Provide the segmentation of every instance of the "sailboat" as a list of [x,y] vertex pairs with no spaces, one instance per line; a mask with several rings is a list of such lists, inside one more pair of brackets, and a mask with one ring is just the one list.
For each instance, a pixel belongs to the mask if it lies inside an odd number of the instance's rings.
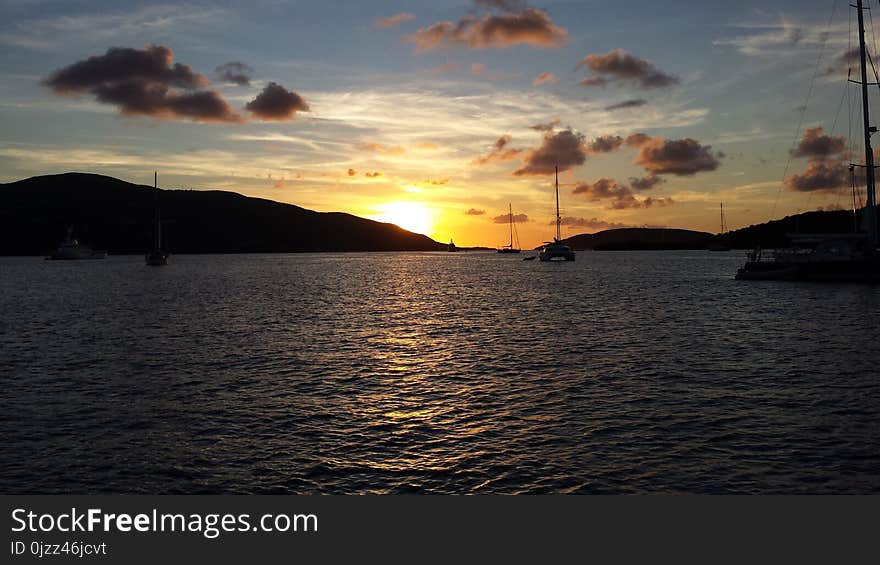
[[722,202],[720,203],[721,211],[721,230],[715,241],[709,245],[709,251],[730,251],[731,247],[726,242],[726,237],[727,229]]
[[539,251],[538,258],[543,262],[561,259],[567,261],[575,261],[575,253],[569,246],[562,243],[561,238],[561,218],[559,210],[558,170],[558,165],[555,169],[556,213],[556,233],[552,242],[545,242]]
[[154,239],[152,248],[147,253],[145,257],[146,265],[151,266],[160,266],[167,265],[170,253],[166,250],[162,249],[161,220],[161,215],[158,198],[157,173],[154,172],[154,198],[155,202],[154,225]]
[[450,252],[457,252],[458,250],[457,246],[454,243],[452,237],[447,247],[447,251]]
[[77,239],[73,238],[73,226],[68,226],[66,239],[60,243],[56,250],[51,253],[46,259],[55,260],[81,260],[104,259],[106,255],[106,250],[95,250],[82,243]]
[[514,246],[514,236],[515,232],[514,221],[512,211],[512,206],[509,202],[509,229],[510,235],[509,244],[497,249],[497,253],[508,254],[517,254],[521,251],[519,247],[518,234],[516,238],[516,246]]
[[880,282],[880,251],[878,247],[874,158],[871,143],[871,135],[877,131],[876,127],[870,125],[868,95],[868,83],[867,72],[867,58],[863,10],[863,0],[857,0],[854,6],[857,12],[859,43],[860,81],[846,79],[861,86],[865,165],[850,164],[851,174],[855,167],[865,167],[867,202],[863,214],[862,232],[830,234],[789,234],[792,246],[772,252],[766,260],[760,247],[749,253],[747,262],[738,271],[735,278],[742,280],[775,280]]

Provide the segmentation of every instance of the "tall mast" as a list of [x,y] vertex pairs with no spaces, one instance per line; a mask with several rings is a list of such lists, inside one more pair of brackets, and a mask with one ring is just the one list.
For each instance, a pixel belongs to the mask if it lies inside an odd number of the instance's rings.
[[865,152],[866,182],[867,203],[865,211],[866,218],[865,225],[869,240],[876,245],[878,241],[877,236],[875,204],[876,206],[874,161],[871,145],[871,134],[877,130],[870,127],[868,96],[868,88],[866,58],[865,35],[862,0],[857,0],[856,5],[858,16],[860,63],[863,110],[864,145]]
[[161,224],[160,211],[158,197],[157,172],[154,172],[154,188],[155,214],[155,225],[154,229],[155,235],[155,250],[161,250]]
[[561,219],[559,211],[559,205],[558,182],[558,166],[555,166],[555,175],[556,205],[556,235],[555,240],[560,242],[561,238]]
[[720,211],[721,219],[721,234],[723,235],[725,232],[725,221],[723,209],[723,202],[720,203],[720,207],[721,213]]
[[512,209],[512,205],[513,204],[509,203],[509,220],[510,240],[509,247],[513,248],[513,222]]

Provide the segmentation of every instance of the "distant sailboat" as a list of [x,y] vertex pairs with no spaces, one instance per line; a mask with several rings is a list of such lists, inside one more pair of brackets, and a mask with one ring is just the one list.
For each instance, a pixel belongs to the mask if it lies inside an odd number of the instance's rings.
[[726,225],[723,207],[723,202],[720,204],[721,208],[721,231],[717,237],[716,241],[709,245],[709,251],[730,251],[731,247],[726,242],[727,227]]
[[447,248],[448,253],[449,252],[456,252],[459,250],[458,249],[451,238]]
[[555,167],[556,179],[555,185],[556,193],[556,234],[552,242],[545,242],[544,246],[539,250],[539,259],[545,262],[559,259],[567,261],[575,261],[575,253],[569,246],[561,243],[561,218],[559,210],[558,177],[558,166]]
[[157,182],[157,173],[154,173],[154,195],[155,203],[154,226],[154,235],[153,246],[147,253],[145,258],[147,266],[162,266],[168,264],[169,251],[162,249],[161,218],[161,214],[159,204],[159,196]]
[[497,249],[497,253],[508,254],[516,254],[520,253],[518,238],[518,233],[516,236],[516,246],[514,245],[515,235],[514,219],[512,212],[512,206],[509,202],[509,229],[510,235],[509,244]]
[[49,255],[46,259],[57,260],[85,260],[104,259],[106,255],[106,251],[102,250],[93,250],[88,246],[81,243],[76,239],[72,237],[73,233],[73,226],[68,227],[66,239],[59,244],[58,248]]

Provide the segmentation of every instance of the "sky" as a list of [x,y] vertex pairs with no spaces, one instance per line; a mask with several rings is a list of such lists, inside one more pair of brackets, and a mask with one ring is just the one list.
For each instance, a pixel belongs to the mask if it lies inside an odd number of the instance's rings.
[[[228,190],[321,211],[340,211],[389,222],[461,246],[507,244],[507,206],[513,209],[521,246],[531,248],[555,234],[554,167],[558,165],[563,236],[617,227],[644,226],[720,231],[720,203],[731,230],[806,210],[852,207],[848,162],[859,162],[860,115],[857,87],[846,82],[855,32],[855,12],[843,1],[698,2],[694,1],[520,1],[516,0],[321,2],[265,0],[175,3],[29,0],[0,0],[0,182],[69,171],[101,173],[148,185],[157,170],[161,187]],[[868,11],[868,49],[874,53],[874,31]]]

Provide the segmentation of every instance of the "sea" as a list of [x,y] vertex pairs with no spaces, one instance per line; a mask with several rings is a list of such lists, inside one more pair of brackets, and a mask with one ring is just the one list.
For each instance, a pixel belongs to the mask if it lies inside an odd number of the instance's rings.
[[572,263],[544,263],[491,252],[178,255],[165,267],[146,267],[141,256],[111,256],[102,261],[46,261],[39,257],[0,257],[0,493],[421,493],[559,493],[576,494],[671,493],[880,493],[880,285],[733,280],[745,252],[667,251],[585,252]]

